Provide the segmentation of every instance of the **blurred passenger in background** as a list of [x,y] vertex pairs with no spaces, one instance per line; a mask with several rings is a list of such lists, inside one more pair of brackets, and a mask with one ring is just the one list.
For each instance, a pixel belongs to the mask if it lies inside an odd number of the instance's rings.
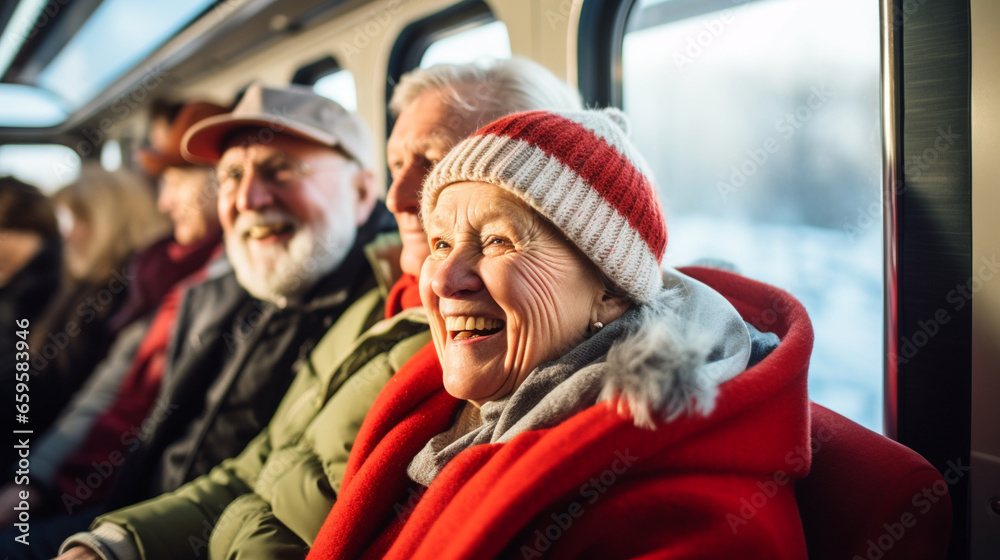
[[62,285],[38,322],[33,325],[29,342],[31,347],[32,391],[30,428],[38,433],[47,428],[104,356],[120,330],[142,314],[139,306],[129,304],[128,300],[139,288],[127,265],[131,257],[165,235],[168,229],[168,221],[157,212],[153,194],[141,176],[125,171],[108,172],[96,164],[84,164],[78,179],[72,184],[56,192],[53,197],[64,238],[64,272]]
[[[13,392],[15,381],[15,367],[18,349],[16,330],[30,332],[35,322],[59,286],[61,266],[61,239],[53,207],[50,200],[35,187],[12,177],[0,177],[0,326],[0,385]],[[1,464],[5,467],[15,459],[11,432],[6,432],[2,439]],[[18,328],[16,321],[27,320],[27,328]]]
[[[130,267],[136,280],[128,301],[138,309],[148,307],[150,300],[159,300],[157,310],[123,328],[106,357],[52,427],[42,435],[32,449],[32,477],[33,519],[31,549],[21,546],[10,552],[15,557],[52,558],[64,537],[85,527],[101,509],[86,509],[89,504],[99,504],[131,447],[121,440],[132,426],[139,426],[147,416],[159,392],[170,334],[175,323],[180,299],[188,287],[211,276],[229,271],[222,247],[214,169],[189,163],[180,154],[181,137],[191,126],[205,118],[227,112],[225,107],[203,102],[194,102],[175,106],[155,105],[150,146],[140,151],[139,162],[143,170],[158,181],[158,207],[173,223],[173,238],[155,243],[137,256]],[[0,527],[6,526],[11,509],[4,507],[24,486],[6,485],[0,492]],[[96,472],[94,465],[110,465],[101,472],[101,488],[78,488],[79,482]],[[45,516],[62,515],[59,519],[40,521]]]
[[188,247],[201,243],[218,244],[221,240],[221,226],[218,219],[217,196],[213,167],[195,164],[184,159],[181,153],[181,142],[184,134],[195,124],[204,119],[228,112],[227,108],[209,102],[193,102],[176,106],[156,104],[149,134],[150,146],[139,152],[138,159],[143,170],[150,176],[158,179],[158,208],[172,220],[174,231],[174,238],[178,245]]
[[10,176],[0,177],[0,320],[4,326],[21,319],[35,320],[58,287],[61,267],[61,239],[55,214],[50,200],[35,187]]

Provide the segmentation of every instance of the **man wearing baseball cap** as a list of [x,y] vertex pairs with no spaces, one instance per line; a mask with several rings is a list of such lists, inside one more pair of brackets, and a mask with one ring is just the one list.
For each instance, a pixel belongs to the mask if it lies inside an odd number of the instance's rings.
[[[381,247],[390,246],[396,224],[377,198],[372,173],[372,148],[366,124],[334,102],[301,87],[270,88],[252,85],[231,113],[205,119],[186,132],[181,149],[188,161],[215,166],[218,182],[218,211],[232,272],[190,289],[182,303],[158,403],[130,438],[137,450],[126,461],[108,503],[115,508],[176,489],[244,449],[267,425],[294,378],[293,372],[314,363],[313,349],[328,330],[336,335],[324,344],[328,352],[343,353],[360,333],[379,319],[392,267],[386,265],[399,254],[382,257]],[[367,313],[354,313],[346,325],[342,313],[362,296],[373,303]]]
[[293,363],[306,357],[316,342],[348,306],[379,283],[364,250],[381,233],[395,230],[392,218],[377,199],[373,180],[370,136],[363,121],[334,102],[301,87],[272,88],[251,86],[232,113],[209,118],[189,129],[182,142],[182,152],[190,162],[215,165],[219,184],[218,207],[226,251],[235,272],[191,289],[182,305],[159,405],[164,418],[144,437],[139,454],[122,474],[124,486],[113,493],[112,503],[124,504],[174,489],[236,454],[265,427],[292,380]]

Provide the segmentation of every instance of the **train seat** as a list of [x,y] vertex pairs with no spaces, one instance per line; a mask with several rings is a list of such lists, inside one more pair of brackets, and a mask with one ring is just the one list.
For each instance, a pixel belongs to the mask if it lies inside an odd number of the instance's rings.
[[813,460],[810,474],[796,485],[796,496],[803,523],[810,559],[851,560],[937,560],[945,557],[951,530],[951,503],[946,482],[940,473],[918,453],[815,403],[811,403],[811,429]]

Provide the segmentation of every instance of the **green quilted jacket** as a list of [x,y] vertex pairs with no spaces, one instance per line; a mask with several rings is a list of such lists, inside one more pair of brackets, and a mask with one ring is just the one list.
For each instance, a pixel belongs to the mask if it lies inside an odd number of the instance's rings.
[[208,473],[173,492],[97,518],[93,526],[107,522],[126,528],[145,560],[212,559],[267,559],[304,558],[335,500],[354,441],[365,415],[384,385],[409,357],[430,340],[423,308],[410,308],[359,333],[372,314],[380,312],[384,303],[384,289],[375,288],[354,303],[330,329],[297,372],[296,377],[267,428],[238,457],[225,461]]

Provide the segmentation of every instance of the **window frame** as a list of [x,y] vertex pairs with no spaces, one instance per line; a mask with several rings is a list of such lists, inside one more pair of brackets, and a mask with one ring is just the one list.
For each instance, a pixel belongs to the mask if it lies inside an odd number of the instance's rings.
[[291,84],[309,86],[314,86],[320,79],[345,69],[333,55],[327,55],[311,63],[306,64],[296,70],[290,82]]
[[422,58],[431,44],[440,39],[463,30],[497,21],[489,6],[482,0],[464,0],[431,15],[411,23],[404,28],[397,37],[390,54],[387,70],[387,83],[385,96],[386,116],[385,137],[388,138],[395,123],[395,119],[388,108],[395,86],[405,73],[419,67]]
[[591,37],[590,41],[578,41],[577,55],[578,63],[578,89],[586,105],[597,107],[622,107],[623,97],[622,71],[623,45],[626,25],[632,10],[637,0],[587,0],[582,6],[577,37]]

